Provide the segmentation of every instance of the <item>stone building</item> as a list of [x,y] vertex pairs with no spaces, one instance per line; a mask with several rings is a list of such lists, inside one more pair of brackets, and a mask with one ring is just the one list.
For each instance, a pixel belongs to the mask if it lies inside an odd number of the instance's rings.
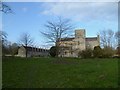
[[30,47],[21,46],[18,50],[18,55],[16,56],[25,57],[26,57],[26,49],[27,51],[27,57],[38,56],[48,56],[49,54],[49,50],[40,48]]
[[95,46],[99,46],[100,44],[100,40],[99,35],[96,37],[86,37],[85,29],[78,29],[80,30],[75,30],[75,37],[71,38],[62,38],[60,42],[59,43],[59,44],[61,48],[60,49],[59,56],[62,57],[78,57],[78,52],[89,48],[90,49],[94,49]]

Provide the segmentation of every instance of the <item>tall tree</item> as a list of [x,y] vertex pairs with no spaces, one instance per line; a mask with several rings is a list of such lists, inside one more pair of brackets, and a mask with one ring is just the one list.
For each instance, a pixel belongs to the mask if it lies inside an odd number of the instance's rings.
[[31,38],[30,34],[26,33],[23,33],[20,38],[20,43],[24,46],[26,47],[26,58],[28,53],[27,47],[29,46],[32,46],[34,41],[32,37]]
[[45,27],[47,30],[46,31],[48,32],[41,32],[44,36],[48,38],[49,42],[50,42],[54,43],[57,48],[56,51],[56,56],[58,56],[60,44],[59,42],[61,41],[61,38],[63,38],[67,36],[67,32],[71,30],[73,27],[73,25],[72,25],[70,20],[68,19],[66,19],[59,17],[54,21],[47,21],[45,25]]

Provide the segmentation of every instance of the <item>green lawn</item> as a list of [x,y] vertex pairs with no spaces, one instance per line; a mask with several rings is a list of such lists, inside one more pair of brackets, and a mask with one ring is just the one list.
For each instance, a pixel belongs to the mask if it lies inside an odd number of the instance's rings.
[[8,57],[10,58],[3,58],[2,62],[3,88],[114,88],[118,87],[118,59],[87,59],[69,58],[27,58],[12,58]]

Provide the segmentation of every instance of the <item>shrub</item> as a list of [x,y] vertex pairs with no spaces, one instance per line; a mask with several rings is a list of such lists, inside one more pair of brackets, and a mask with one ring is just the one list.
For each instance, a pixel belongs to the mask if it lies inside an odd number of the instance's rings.
[[102,50],[100,46],[95,46],[93,52],[93,56],[96,57],[102,57]]
[[78,57],[84,58],[88,58],[92,57],[92,50],[90,49],[85,49],[87,50],[83,50],[78,53]]
[[118,46],[116,51],[117,51],[116,53],[119,57],[120,55],[120,46]]
[[50,49],[50,52],[49,52],[52,57],[55,57],[56,55],[56,46],[52,46]]
[[107,58],[112,57],[115,53],[115,52],[112,48],[107,46],[108,47],[104,47],[102,51],[102,56],[103,58]]

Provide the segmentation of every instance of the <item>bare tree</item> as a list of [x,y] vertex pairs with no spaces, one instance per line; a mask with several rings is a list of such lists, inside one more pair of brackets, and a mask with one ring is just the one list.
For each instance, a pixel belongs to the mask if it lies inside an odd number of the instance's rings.
[[0,31],[0,41],[2,45],[6,43],[7,39],[7,33],[4,31]]
[[32,37],[31,38],[30,34],[26,33],[23,33],[20,38],[20,43],[24,46],[26,47],[26,58],[28,53],[27,47],[29,46],[32,46],[33,45],[33,41],[34,41]]
[[114,38],[114,31],[113,31],[110,29],[107,31],[108,33],[107,37],[108,36],[107,42],[108,40],[108,46],[113,47],[114,45],[114,41],[115,43]]
[[115,34],[116,41],[118,46],[120,47],[120,31],[117,31]]
[[0,2],[0,11],[4,12],[5,13],[12,13],[12,9],[10,8],[11,7],[5,4],[1,1]]
[[49,42],[50,42],[54,43],[57,48],[56,55],[57,56],[58,56],[60,43],[58,43],[62,40],[60,39],[63,38],[67,37],[67,32],[71,30],[73,27],[73,26],[70,21],[69,19],[65,19],[60,17],[58,17],[58,19],[54,21],[47,21],[45,25],[45,29],[46,28],[48,32],[41,32],[44,36],[48,38]]
[[8,34],[4,31],[0,31],[0,49],[2,49],[1,52],[2,50],[2,54],[0,55],[5,55],[7,52],[7,45],[8,41],[7,40],[7,36]]
[[100,38],[101,44],[103,47],[108,47],[106,46],[113,47],[114,45],[114,41],[115,43],[114,36],[115,35],[114,32],[110,29],[106,30],[99,31],[101,32],[98,34],[100,34]]

